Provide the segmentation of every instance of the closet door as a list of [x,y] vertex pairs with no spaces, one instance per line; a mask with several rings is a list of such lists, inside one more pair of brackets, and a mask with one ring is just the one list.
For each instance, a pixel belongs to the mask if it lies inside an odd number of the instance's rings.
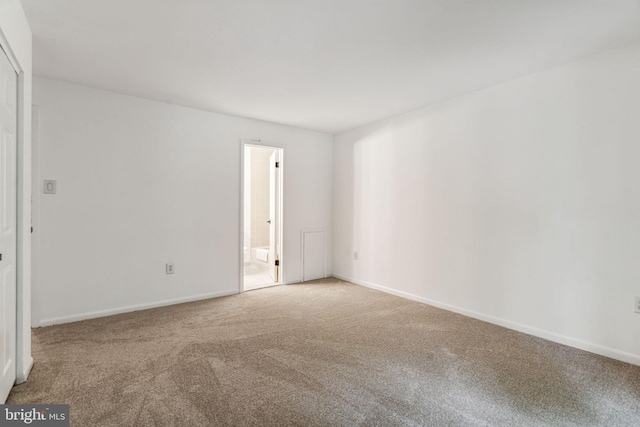
[[17,213],[17,146],[16,142],[17,116],[17,75],[4,52],[0,48],[0,376],[0,402],[4,403],[15,381],[16,375],[16,365],[15,361],[16,347],[16,297]]

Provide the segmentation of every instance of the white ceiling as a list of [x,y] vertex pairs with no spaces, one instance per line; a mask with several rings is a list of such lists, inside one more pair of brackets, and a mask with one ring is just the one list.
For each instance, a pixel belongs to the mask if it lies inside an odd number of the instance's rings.
[[34,71],[38,75],[180,105],[335,133],[426,105],[559,65],[588,55],[640,40],[640,0],[21,0],[34,35]]

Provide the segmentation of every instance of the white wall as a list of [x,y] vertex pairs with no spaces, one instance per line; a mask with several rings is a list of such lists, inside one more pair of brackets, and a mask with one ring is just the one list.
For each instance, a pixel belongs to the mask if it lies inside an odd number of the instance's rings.
[[[634,296],[640,295],[640,109],[640,44],[636,44],[337,135],[334,144],[334,275],[598,353],[640,365],[640,314],[634,314]],[[358,250],[360,259],[354,262],[352,251]]]
[[[38,283],[34,287],[39,305],[37,324],[44,325],[168,303],[238,292],[240,278],[240,223],[241,138],[260,140],[285,145],[285,283],[298,282],[300,275],[300,229],[308,227],[331,229],[331,181],[332,139],[330,135],[145,100],[36,77],[34,85],[34,100],[39,112],[39,179],[57,179],[57,195],[38,194],[40,210],[36,214],[39,227]],[[175,275],[165,275],[165,262],[175,262]]]
[[19,0],[0,0],[0,44],[18,72],[19,95],[18,106],[18,220],[17,284],[16,383],[25,382],[33,363],[31,352],[31,238],[30,232],[31,224],[31,130],[32,72],[32,38],[30,29]]

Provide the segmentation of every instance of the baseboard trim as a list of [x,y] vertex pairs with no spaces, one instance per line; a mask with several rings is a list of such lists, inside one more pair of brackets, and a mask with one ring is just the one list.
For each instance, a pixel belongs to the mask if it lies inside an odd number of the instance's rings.
[[500,318],[456,306],[394,289],[354,278],[334,273],[333,277],[359,285],[411,300],[423,303],[480,320],[551,341],[607,357],[631,364],[640,366],[640,355],[630,353],[603,346],[571,337]]
[[32,369],[34,362],[34,361],[33,357],[29,357],[29,360],[23,371],[17,372],[15,383],[17,386],[17,384],[21,384],[27,381],[27,379]]
[[240,293],[237,288],[234,288],[221,291],[161,301],[150,303],[128,306],[112,309],[89,312],[73,315],[41,320],[38,325],[40,327],[50,326],[52,325],[68,323],[84,320],[103,317],[154,308],[189,302],[202,300],[231,295]]

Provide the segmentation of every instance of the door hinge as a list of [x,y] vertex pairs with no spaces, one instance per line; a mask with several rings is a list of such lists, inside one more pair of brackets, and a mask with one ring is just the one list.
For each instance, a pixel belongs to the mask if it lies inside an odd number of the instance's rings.
[[275,162],[275,167],[278,168],[279,168],[279,162]]
[[275,266],[279,266],[279,260],[275,260]]

